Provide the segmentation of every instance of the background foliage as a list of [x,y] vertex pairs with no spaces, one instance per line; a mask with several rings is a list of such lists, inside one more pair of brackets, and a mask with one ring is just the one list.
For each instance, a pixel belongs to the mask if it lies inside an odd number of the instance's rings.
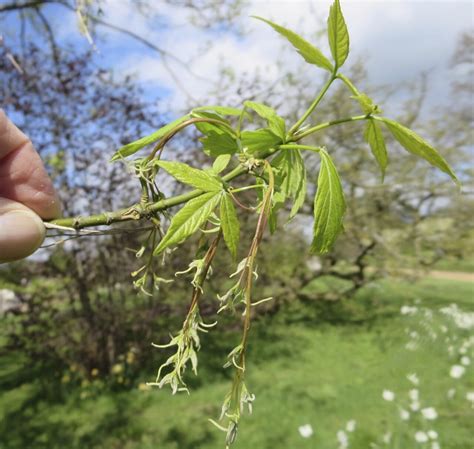
[[[318,258],[307,256],[308,226],[315,186],[311,181],[302,216],[264,240],[258,263],[260,275],[256,297],[274,296],[274,301],[261,306],[250,345],[250,356],[257,364],[250,369],[249,381],[254,391],[260,392],[254,415],[247,420],[236,447],[314,447],[313,438],[303,439],[297,430],[300,425],[312,424],[318,443],[338,448],[337,432],[346,429],[347,421],[357,420],[355,432],[346,431],[351,447],[367,447],[372,441],[384,447],[383,437],[392,434],[388,447],[407,447],[424,424],[438,432],[441,447],[469,447],[472,412],[472,366],[460,380],[450,376],[451,366],[461,364],[462,355],[472,358],[473,345],[467,329],[441,310],[455,302],[467,322],[472,321],[472,284],[433,280],[410,284],[426,268],[472,271],[471,183],[472,117],[471,103],[472,35],[463,35],[452,64],[470,68],[452,83],[452,108],[437,111],[428,123],[420,113],[427,89],[425,79],[415,80],[399,121],[423,132],[453,165],[466,187],[463,195],[453,195],[454,189],[427,166],[396,150],[390,152],[390,167],[383,185],[377,183],[378,171],[357,124],[326,131],[315,143],[333,149],[347,199],[345,230],[331,252]],[[151,351],[150,342],[167,343],[169,331],[179,329],[188,305],[188,278],[173,275],[187,266],[198,244],[196,239],[176,251],[160,271],[161,278],[174,280],[149,297],[136,292],[127,274],[140,267],[132,250],[137,250],[145,232],[137,224],[136,229],[72,240],[52,247],[42,261],[22,261],[0,269],[0,288],[14,291],[18,302],[2,319],[0,366],[1,400],[0,448],[104,447],[129,448],[221,448],[219,437],[204,419],[219,414],[218,405],[226,391],[229,373],[222,369],[222,360],[237,339],[238,328],[225,320],[203,340],[199,377],[185,378],[194,392],[190,398],[149,391],[144,383],[153,378],[155,367],[170,354]],[[142,95],[132,79],[124,79],[95,65],[91,53],[78,54],[55,43],[38,11],[23,8],[25,24],[35,23],[46,44],[21,43],[0,47],[0,96],[3,108],[29,134],[48,165],[63,200],[66,216],[112,209],[135,202],[140,193],[120,164],[109,165],[108,158],[118,147],[170,121],[158,113],[155,100]],[[290,119],[297,119],[311,90],[302,71],[291,67],[281,78],[286,89],[304,86],[289,98],[266,91],[257,78],[228,84],[219,95],[274,104],[284,103]],[[232,268],[231,256],[218,254],[201,311],[204,318],[213,316],[219,306],[215,298],[229,282],[226,275]],[[400,421],[399,407],[409,408],[408,391],[413,388],[406,376],[415,371],[418,375],[423,406],[436,406],[438,421]],[[322,106],[321,115],[351,115],[359,109],[341,85]],[[203,156],[195,150],[198,137],[191,132],[174,143],[180,159],[199,166]],[[225,24],[232,12],[193,4],[190,10],[198,24],[209,26],[217,16]],[[351,79],[364,85],[366,78],[363,62],[351,65]],[[243,235],[252,233],[256,218],[239,211]],[[368,85],[366,92],[389,101],[391,90]],[[388,403],[381,398],[383,389],[394,390],[398,403]],[[84,2],[84,14],[96,14],[97,2]],[[311,153],[304,162],[315,173],[319,163]],[[12,69],[11,56],[22,64],[23,75]],[[412,315],[399,313],[406,304],[417,309]],[[254,197],[244,192],[241,200],[245,205]],[[180,193],[180,186],[170,185],[169,192]],[[229,73],[222,72],[223,87]],[[406,349],[411,340],[416,348]]]

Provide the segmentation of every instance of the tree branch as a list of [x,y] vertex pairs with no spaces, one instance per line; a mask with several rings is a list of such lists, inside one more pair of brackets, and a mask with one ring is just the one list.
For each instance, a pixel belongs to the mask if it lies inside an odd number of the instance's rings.
[[[192,191],[147,205],[137,203],[127,208],[112,212],[107,212],[95,215],[85,217],[63,218],[53,220],[46,222],[53,225],[71,228],[78,230],[83,228],[96,226],[107,225],[117,222],[134,220],[138,220],[149,217],[155,213],[184,203],[201,195],[203,192],[199,190]],[[309,129],[300,135],[294,136],[294,141],[298,141],[307,136],[332,126],[348,122],[368,119],[368,115],[360,116],[350,117],[323,123]],[[233,170],[223,177],[223,181],[228,182],[246,173],[247,169],[242,166],[238,166]],[[265,159],[283,149],[286,146],[282,145],[267,150],[255,156],[260,159]]]
[[[159,47],[152,42],[136,33],[127,29],[108,22],[98,17],[86,12],[85,16],[90,20],[96,24],[110,29],[125,35],[137,41],[160,54],[163,59],[163,65],[170,75],[175,81],[180,89],[191,99],[194,100],[193,96],[186,88],[174,71],[167,62],[166,59],[172,60],[180,65],[190,74],[195,78],[210,83],[209,79],[199,75],[191,70],[188,63],[182,60],[171,52],[169,52]],[[4,5],[0,5],[0,14],[4,12],[19,11],[26,9],[37,9],[41,6],[47,4],[56,4],[64,7],[74,13],[76,13],[76,8],[65,1],[57,0],[33,0],[24,2],[14,2]],[[43,23],[48,20],[42,17]]]
[[[164,58],[172,59],[183,67],[193,76],[198,79],[209,82],[207,78],[201,76],[195,73],[189,68],[189,64],[185,61],[182,60],[172,53],[165,50],[159,47],[147,39],[134,32],[127,29],[111,23],[91,14],[87,14],[88,19],[97,24],[128,36],[157,52]],[[59,2],[61,5],[74,12],[77,11],[73,7],[66,3]],[[164,66],[169,72],[174,79],[177,75],[170,71],[169,67]]]
[[34,8],[38,7],[45,4],[51,3],[55,3],[55,0],[33,0],[25,2],[14,2],[2,5],[0,5],[0,13],[14,11],[18,11],[23,9]]
[[[47,222],[53,225],[72,228],[77,230],[94,226],[108,225],[112,223],[143,219],[148,217],[157,212],[162,211],[186,202],[201,195],[203,192],[199,190],[194,190],[189,192],[166,199],[157,202],[149,205],[144,205],[137,203],[127,208],[112,212],[105,212],[100,214],[83,217],[79,216],[72,218],[62,218],[49,221]],[[230,181],[235,178],[242,175],[248,171],[243,166],[239,166],[222,178],[225,181]],[[275,150],[269,150],[263,157],[267,157],[277,151]]]

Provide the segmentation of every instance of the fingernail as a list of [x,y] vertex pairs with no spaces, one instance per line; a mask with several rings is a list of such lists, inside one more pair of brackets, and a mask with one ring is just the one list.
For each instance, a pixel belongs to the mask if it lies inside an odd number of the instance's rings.
[[0,212],[0,262],[8,262],[20,259],[28,256],[34,252],[41,244],[44,239],[45,233],[45,229],[42,221],[35,213],[25,210],[9,210]]

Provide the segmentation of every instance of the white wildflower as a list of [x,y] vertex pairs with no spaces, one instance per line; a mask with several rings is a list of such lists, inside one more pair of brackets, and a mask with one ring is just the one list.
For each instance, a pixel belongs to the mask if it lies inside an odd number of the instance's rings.
[[471,401],[471,407],[474,408],[474,391],[469,391],[471,392],[467,392],[466,397],[466,398],[470,403]]
[[414,307],[406,305],[405,305],[401,307],[400,312],[403,315],[411,315],[415,314],[418,310],[418,308],[413,306]]
[[442,325],[440,328],[442,333],[446,333],[448,332],[448,328],[446,326]]
[[415,440],[419,443],[424,443],[428,441],[429,439],[427,434],[423,431],[417,431],[414,436]]
[[400,409],[400,418],[404,421],[406,421],[410,419],[410,413],[409,411],[404,409]]
[[431,444],[431,449],[441,449],[441,447],[438,441],[433,441]]
[[470,365],[471,361],[469,357],[468,356],[464,356],[462,357],[461,358],[461,364],[465,366],[466,366]]
[[465,312],[460,309],[456,304],[451,304],[450,306],[446,307],[440,309],[440,312],[450,317],[458,328],[465,329],[470,329],[474,328],[474,312]]
[[418,401],[419,399],[419,390],[417,389],[411,389],[408,394],[410,399],[413,401]]
[[349,420],[346,425],[346,431],[349,432],[353,432],[355,430],[356,426],[356,421],[354,420]]
[[298,427],[298,430],[300,434],[303,438],[308,438],[312,436],[314,432],[312,426],[309,424],[305,424],[303,425]]
[[438,416],[437,412],[436,412],[435,408],[431,407],[428,407],[421,410],[421,413],[424,418],[428,420],[435,420]]
[[465,367],[461,365],[453,365],[450,370],[450,376],[453,378],[457,379],[463,376],[463,375],[465,371]]
[[385,444],[389,444],[391,440],[392,436],[391,432],[388,432],[384,434],[382,439]]
[[454,388],[452,388],[448,390],[447,395],[448,399],[453,399],[455,395],[456,391],[456,389]]
[[419,379],[416,373],[411,373],[406,376],[409,381],[414,385],[419,385]]
[[418,401],[413,401],[410,405],[410,409],[413,411],[418,411],[420,408],[420,402]]
[[337,439],[339,443],[339,448],[341,449],[345,449],[348,447],[349,443],[348,437],[345,431],[341,430],[340,429],[337,433]]
[[389,390],[384,390],[382,395],[383,399],[390,402],[394,400],[395,396],[394,392],[393,392]]
[[434,430],[429,430],[427,433],[428,437],[433,440],[437,439],[438,437],[438,433]]

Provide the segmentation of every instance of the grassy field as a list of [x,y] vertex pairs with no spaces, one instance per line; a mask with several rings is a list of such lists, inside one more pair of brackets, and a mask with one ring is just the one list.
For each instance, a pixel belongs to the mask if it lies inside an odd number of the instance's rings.
[[[235,449],[335,449],[339,447],[337,432],[345,429],[348,421],[355,420],[355,431],[345,433],[350,448],[367,449],[372,442],[383,448],[432,448],[431,443],[416,443],[414,436],[417,431],[436,431],[442,449],[472,449],[474,413],[473,405],[465,398],[468,392],[474,392],[473,366],[467,365],[461,378],[450,377],[451,366],[474,358],[474,339],[470,336],[474,310],[473,283],[428,280],[412,285],[394,281],[377,283],[361,291],[355,300],[323,307],[310,302],[289,306],[285,313],[261,319],[254,327],[249,358],[248,387],[257,395],[253,416],[243,418]],[[131,391],[101,393],[89,396],[79,389],[62,401],[51,404],[34,395],[36,388],[35,382],[2,394],[0,401],[0,449],[108,448],[114,449],[222,449],[224,436],[206,421],[208,417],[216,418],[229,385],[226,372],[217,368],[235,336],[217,335],[217,330],[203,342],[200,377],[191,380],[192,394],[172,396],[168,391],[147,390],[142,386]],[[438,416],[433,420],[424,419],[421,414],[410,409],[409,389],[418,389],[420,408],[434,407]],[[2,360],[1,374],[4,378],[20,362]],[[298,427],[310,424],[314,433],[306,439],[299,434]],[[382,399],[384,389],[396,394],[393,402]],[[400,418],[400,408],[410,410],[410,419],[405,421]],[[415,372],[420,384],[416,387],[406,377]],[[152,373],[143,373],[143,381],[150,380]],[[448,306],[456,302],[458,309]]]

